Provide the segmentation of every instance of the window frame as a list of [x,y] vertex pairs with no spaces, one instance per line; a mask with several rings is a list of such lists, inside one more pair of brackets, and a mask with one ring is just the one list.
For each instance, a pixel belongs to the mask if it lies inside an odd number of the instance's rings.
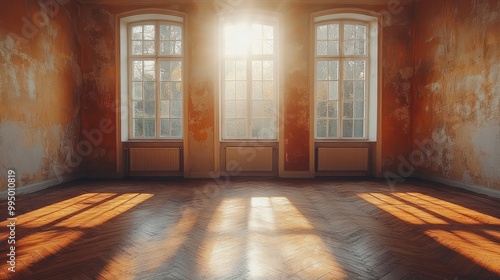
[[[126,40],[127,50],[126,58],[127,72],[127,118],[127,125],[128,131],[127,140],[180,141],[184,140],[185,130],[185,49],[185,30],[184,21],[179,21],[159,18],[157,19],[146,19],[131,21],[126,23],[126,32],[127,36]],[[150,60],[155,62],[155,118],[155,136],[151,137],[141,136],[136,138],[133,134],[133,100],[132,96],[133,86],[133,68],[132,64],[134,60],[145,61]],[[179,136],[161,136],[161,111],[160,109],[161,99],[160,91],[161,87],[160,64],[163,61],[181,61],[181,80],[179,81],[181,85],[181,115],[180,119],[181,127],[181,131]],[[132,33],[133,26],[142,26],[145,25],[155,25],[155,54],[137,55],[132,54],[133,50],[132,46],[133,42]],[[162,55],[159,53],[161,40],[160,37],[160,25],[164,24],[172,26],[177,26],[181,28],[181,53],[178,55]]]
[[[219,101],[219,138],[221,142],[277,142],[280,138],[280,107],[281,103],[280,86],[280,22],[279,17],[257,13],[243,19],[238,14],[222,17],[219,23],[219,30],[220,34],[219,39],[220,45],[219,68],[220,72]],[[274,117],[275,121],[274,128],[274,138],[256,138],[252,137],[252,101],[252,82],[254,82],[252,75],[252,61],[273,61],[273,90],[275,94],[273,102],[274,108]],[[245,61],[246,65],[246,95],[247,107],[246,122],[247,124],[246,137],[242,138],[225,138],[226,129],[225,120],[226,108],[225,104],[226,62],[229,61]],[[237,25],[243,23],[249,28],[254,24],[265,25],[269,25],[273,27],[273,54],[253,54],[250,46],[244,54],[228,55],[225,54],[225,29],[226,25],[231,24]],[[267,80],[262,79],[263,82]]]
[[[375,142],[377,138],[379,111],[378,105],[379,83],[379,33],[378,26],[379,18],[361,13],[340,11],[329,11],[312,15],[311,43],[312,64],[312,75],[313,79],[311,86],[313,92],[311,102],[311,119],[313,130],[311,137],[314,142]],[[344,61],[355,60],[361,60],[365,60],[365,81],[364,119],[363,137],[354,137],[354,125],[353,128],[353,137],[343,137],[343,101]],[[318,78],[317,61],[338,61],[338,90],[337,137],[332,137],[328,136],[328,131],[326,137],[317,137],[317,122],[318,118],[317,93],[317,86]],[[365,55],[345,55],[344,44],[344,32],[343,28],[345,24],[363,25],[366,29],[366,36]],[[318,26],[327,25],[329,24],[339,24],[339,51],[338,55],[318,55],[317,50],[318,34],[317,30]],[[356,118],[354,116],[348,120],[355,120],[361,118]],[[328,120],[328,116],[320,119]],[[351,102],[356,101],[353,98]]]

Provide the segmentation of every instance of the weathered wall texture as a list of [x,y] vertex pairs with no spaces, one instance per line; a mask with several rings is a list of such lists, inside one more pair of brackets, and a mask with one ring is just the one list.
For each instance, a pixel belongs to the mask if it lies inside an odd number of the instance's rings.
[[412,139],[421,143],[413,145],[416,151],[423,150],[429,154],[423,163],[416,159],[419,171],[435,177],[500,190],[500,28],[500,0],[450,0],[436,1],[424,0],[417,3],[416,10],[415,86],[413,114],[414,120]]
[[80,135],[80,100],[82,92],[82,77],[80,63],[80,45],[77,35],[75,16],[78,12],[78,6],[71,2],[61,0],[43,9],[36,1],[11,1],[0,8],[0,188],[0,192],[7,189],[6,181],[7,169],[13,168],[17,174],[17,187],[37,183],[71,174],[76,174],[80,168],[80,164],[74,156]]

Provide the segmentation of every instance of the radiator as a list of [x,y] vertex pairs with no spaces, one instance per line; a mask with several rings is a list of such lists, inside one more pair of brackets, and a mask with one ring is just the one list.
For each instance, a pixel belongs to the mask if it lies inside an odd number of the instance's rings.
[[368,148],[318,148],[317,161],[317,171],[344,172],[357,172],[368,171]]
[[130,148],[129,166],[131,172],[156,172],[181,171],[181,149],[176,147],[177,148]]
[[248,171],[253,172],[273,172],[273,147],[226,147],[225,159],[226,161],[226,170],[230,171],[235,170],[239,170],[244,172]]

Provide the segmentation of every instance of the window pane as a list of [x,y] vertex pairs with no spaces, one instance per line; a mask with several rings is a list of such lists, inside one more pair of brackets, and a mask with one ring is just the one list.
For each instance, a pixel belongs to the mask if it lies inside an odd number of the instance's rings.
[[234,100],[236,97],[236,82],[230,82],[226,81],[225,84],[225,99],[228,100]]
[[347,39],[355,39],[355,34],[356,36],[355,29],[355,25],[349,24],[345,24],[344,27],[344,38]]
[[226,101],[225,104],[225,111],[224,109],[225,114],[224,117],[227,118],[235,118],[236,116],[236,112],[235,101]]
[[338,55],[339,53],[338,49],[339,45],[339,42],[337,41],[328,41],[327,45],[327,49],[328,55]]
[[235,117],[238,118],[246,118],[247,116],[247,101],[245,100],[239,100],[235,101]]
[[236,61],[235,64],[235,79],[238,80],[246,80],[246,61]]
[[354,96],[353,91],[353,81],[344,81],[344,93],[343,97],[346,99],[353,99]]
[[225,124],[225,138],[228,139],[239,139],[246,138],[246,134],[247,126],[246,119],[226,119]]
[[274,41],[272,40],[264,40],[263,43],[263,54],[265,54],[269,55],[274,53]]
[[317,40],[326,40],[327,38],[328,30],[327,25],[319,25],[321,26],[317,26],[316,31],[317,32],[316,35]]
[[330,119],[328,122],[329,127],[328,128],[328,137],[338,137],[338,131],[337,133],[338,127],[338,121],[335,119]]
[[171,102],[171,106],[170,110],[171,118],[181,118],[182,116],[182,101],[178,100],[172,100]]
[[143,42],[141,41],[132,41],[132,54],[135,55],[142,55],[143,53]]
[[155,79],[155,61],[144,61],[144,80],[149,81],[154,81]]
[[328,27],[328,39],[331,40],[338,40],[339,38],[339,25],[337,24],[329,24]]
[[134,100],[142,100],[143,96],[142,95],[142,90],[143,90],[142,86],[142,82],[133,82],[133,94],[132,96]]
[[151,54],[155,54],[155,41],[144,41],[143,48],[144,54],[146,55]]
[[133,74],[132,72],[133,80],[136,81],[142,81],[143,79],[143,62],[141,61],[133,61],[132,64],[133,69],[132,70]]
[[356,38],[359,39],[365,40],[366,38],[366,26],[358,25],[356,25]]
[[274,100],[275,98],[274,82],[272,81],[267,81],[263,82],[263,99],[268,100]]
[[344,43],[344,54],[347,55],[355,55],[355,41],[353,40],[345,40]]
[[343,123],[343,137],[352,137],[353,135],[353,121],[351,120],[344,120]]
[[317,120],[316,123],[316,137],[320,138],[324,138],[327,137],[327,120]]
[[144,85],[144,99],[153,100],[155,99],[155,83],[153,82],[145,82]]
[[328,47],[327,41],[318,41],[317,44],[316,49],[317,55],[326,55],[327,53]]
[[266,80],[273,80],[274,72],[274,65],[273,61],[264,61],[263,64],[263,79]]
[[316,74],[317,80],[327,80],[328,74],[328,62],[326,61],[318,61],[317,64],[317,70]]
[[155,119],[144,119],[144,136],[147,137],[155,137]]
[[262,80],[263,78],[263,72],[262,68],[263,64],[262,61],[253,61],[252,64],[252,79],[255,80]]
[[170,116],[170,101],[168,100],[161,100],[160,103],[160,117],[163,118],[169,118]]
[[328,117],[331,118],[338,118],[338,101],[328,101]]
[[180,82],[171,82],[170,85],[171,85],[173,96],[172,94],[172,99],[176,99],[178,100],[182,99],[182,83]]
[[144,39],[147,40],[155,40],[155,25],[144,25]]
[[235,98],[238,99],[246,99],[247,97],[247,82],[245,81],[240,81],[236,82]]
[[164,24],[160,25],[160,39],[162,40],[166,40],[170,38],[170,26],[168,25],[162,25]]
[[355,120],[354,123],[354,137],[364,137],[364,121],[362,120]]
[[364,102],[361,102],[357,101],[359,102],[354,102],[354,118],[364,118]]
[[252,99],[255,100],[261,100],[263,97],[263,82],[259,81],[254,81],[252,84]]
[[144,135],[144,123],[143,119],[134,119],[133,121],[133,125],[134,137],[143,137]]
[[327,99],[328,87],[328,82],[326,81],[319,81],[318,83],[317,81],[316,92],[316,99],[319,100],[325,100]]
[[145,117],[149,118],[153,118],[155,117],[156,105],[154,101],[147,101],[145,102],[144,103],[144,113]]
[[160,85],[160,98],[163,99],[171,99],[172,93],[170,85],[170,83],[166,82],[161,82]]
[[135,40],[142,40],[142,26],[136,26],[132,27],[132,39]]
[[358,40],[357,42],[356,40],[355,50],[355,54],[358,55],[365,55],[365,44],[366,44],[364,40]]
[[354,69],[355,61],[345,61],[344,64],[344,79],[349,80],[353,80],[354,78]]
[[170,136],[170,120],[168,119],[161,119],[161,137],[166,137]]
[[140,118],[144,117],[144,102],[140,101],[133,101],[133,117],[136,118]]
[[344,102],[343,105],[343,117],[346,118],[353,118],[353,105],[352,103]]
[[331,100],[338,100],[338,81],[330,81],[332,82],[328,82],[328,99]]
[[338,61],[329,61],[328,64],[328,79],[331,80],[338,80]]
[[181,137],[182,135],[182,120],[180,119],[171,119],[171,136],[174,137]]
[[182,28],[179,26],[174,26],[176,25],[170,27],[171,30],[170,37],[171,40],[181,41],[182,39]]
[[318,101],[316,104],[317,117],[320,118],[326,118],[327,116],[327,102],[325,101]]
[[355,87],[354,92],[354,98],[358,100],[364,100],[365,98],[365,82],[363,81],[355,81],[354,83]]
[[364,80],[365,78],[365,61],[356,61],[354,69],[354,79],[359,80]]

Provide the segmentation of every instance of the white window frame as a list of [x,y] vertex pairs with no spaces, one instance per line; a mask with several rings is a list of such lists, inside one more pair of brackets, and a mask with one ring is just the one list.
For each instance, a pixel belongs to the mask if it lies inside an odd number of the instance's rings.
[[[280,135],[280,127],[279,123],[280,119],[280,94],[279,90],[280,86],[280,78],[279,71],[280,65],[279,56],[280,48],[279,44],[280,38],[279,19],[274,16],[269,16],[255,13],[252,17],[246,16],[242,21],[241,16],[236,15],[228,16],[221,18],[219,26],[220,28],[220,59],[219,63],[220,67],[219,108],[219,134],[220,140],[224,142],[237,142],[242,141],[246,142],[259,141],[259,142],[266,141],[274,142],[279,141]],[[247,134],[245,138],[225,138],[225,77],[225,65],[226,59],[233,60],[246,60],[247,75],[246,79],[247,83]],[[275,115],[274,138],[262,138],[252,137],[252,129],[251,125],[252,115],[252,61],[273,61],[273,89],[275,93],[274,108]],[[274,43],[272,56],[267,54],[258,55],[251,54],[251,50],[243,55],[226,56],[224,51],[225,47],[225,42],[224,29],[226,24],[245,23],[249,25],[255,24],[270,25],[274,27],[273,39]]]
[[[185,51],[186,41],[184,21],[184,17],[171,14],[146,13],[122,17],[120,20],[119,45],[120,53],[120,115],[121,141],[138,140],[177,141],[181,141],[185,138],[186,128],[186,121],[185,74]],[[181,80],[182,86],[182,131],[180,137],[160,137],[160,132],[158,129],[160,123],[156,121],[156,137],[132,137],[132,125],[130,91],[132,81],[130,64],[131,58],[129,54],[131,51],[130,43],[131,44],[130,26],[134,24],[142,24],[149,22],[159,22],[181,26],[182,28],[182,56],[158,56],[157,61],[161,61],[165,59],[170,59],[181,60],[182,66],[182,76]],[[156,85],[156,114],[155,118],[158,118],[159,110],[159,86]],[[159,79],[158,62],[156,63],[156,74]],[[159,49],[155,42],[157,54]],[[159,85],[159,80],[156,81]],[[157,55],[153,55],[155,58]],[[144,59],[146,56],[142,56]]]
[[[313,90],[314,94],[313,103],[314,110],[313,121],[314,127],[313,138],[315,142],[322,141],[376,141],[377,137],[377,118],[378,88],[378,18],[362,14],[350,13],[333,13],[314,17],[313,42],[314,83]],[[366,94],[365,101],[365,118],[364,137],[343,137],[342,122],[343,117],[342,110],[343,70],[343,60],[355,60],[356,58],[361,59],[366,59],[366,71],[367,73],[365,81]],[[339,88],[338,125],[337,129],[338,133],[337,137],[317,137],[317,108],[316,104],[317,82],[317,60],[324,61],[330,59],[339,61]],[[367,26],[366,51],[366,56],[344,56],[342,43],[343,41],[343,34],[342,25],[345,24],[358,24]],[[325,24],[339,24],[339,56],[317,55],[316,45],[317,43],[317,27]]]

